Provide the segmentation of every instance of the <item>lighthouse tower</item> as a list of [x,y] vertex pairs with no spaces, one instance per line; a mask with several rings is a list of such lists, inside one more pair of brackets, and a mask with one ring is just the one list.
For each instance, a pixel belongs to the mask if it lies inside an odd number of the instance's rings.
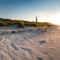
[[36,23],[37,21],[37,15],[36,17]]

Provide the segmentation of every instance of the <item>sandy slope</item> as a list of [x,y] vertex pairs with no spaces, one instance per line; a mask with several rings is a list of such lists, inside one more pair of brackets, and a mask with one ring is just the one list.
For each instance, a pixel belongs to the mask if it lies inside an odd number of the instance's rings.
[[0,35],[0,60],[60,60],[60,29],[59,31],[60,27],[52,27],[50,28],[49,28],[47,32],[43,32],[38,30],[35,30],[35,29],[31,31],[21,32],[22,33],[8,34]]

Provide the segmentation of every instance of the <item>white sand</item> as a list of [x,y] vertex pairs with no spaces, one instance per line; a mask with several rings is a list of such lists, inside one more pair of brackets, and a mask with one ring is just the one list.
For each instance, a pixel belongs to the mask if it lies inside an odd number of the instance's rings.
[[[35,29],[36,28],[25,28],[25,32],[10,34],[6,34],[0,35],[0,60],[60,60],[60,27],[50,27],[47,32],[43,32]],[[27,31],[30,29],[32,29],[32,31]]]

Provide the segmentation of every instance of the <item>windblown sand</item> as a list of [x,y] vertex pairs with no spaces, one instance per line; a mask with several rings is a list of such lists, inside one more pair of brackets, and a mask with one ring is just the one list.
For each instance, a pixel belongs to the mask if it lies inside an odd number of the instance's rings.
[[60,27],[49,27],[47,30],[47,32],[42,32],[44,31],[37,30],[33,28],[34,29],[30,28],[33,30],[28,31],[30,30],[26,29],[25,32],[16,33],[12,34],[14,33],[9,34],[11,33],[7,34],[0,34],[0,60],[60,60],[60,28],[59,30]]

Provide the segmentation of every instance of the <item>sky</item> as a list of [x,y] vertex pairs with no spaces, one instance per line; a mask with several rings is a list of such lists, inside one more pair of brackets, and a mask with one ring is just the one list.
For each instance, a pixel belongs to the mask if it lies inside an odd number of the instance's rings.
[[33,21],[37,20],[36,19],[36,15],[38,19],[38,22],[51,22],[56,24],[60,24],[60,0],[0,0],[0,18],[6,18],[20,20]]

